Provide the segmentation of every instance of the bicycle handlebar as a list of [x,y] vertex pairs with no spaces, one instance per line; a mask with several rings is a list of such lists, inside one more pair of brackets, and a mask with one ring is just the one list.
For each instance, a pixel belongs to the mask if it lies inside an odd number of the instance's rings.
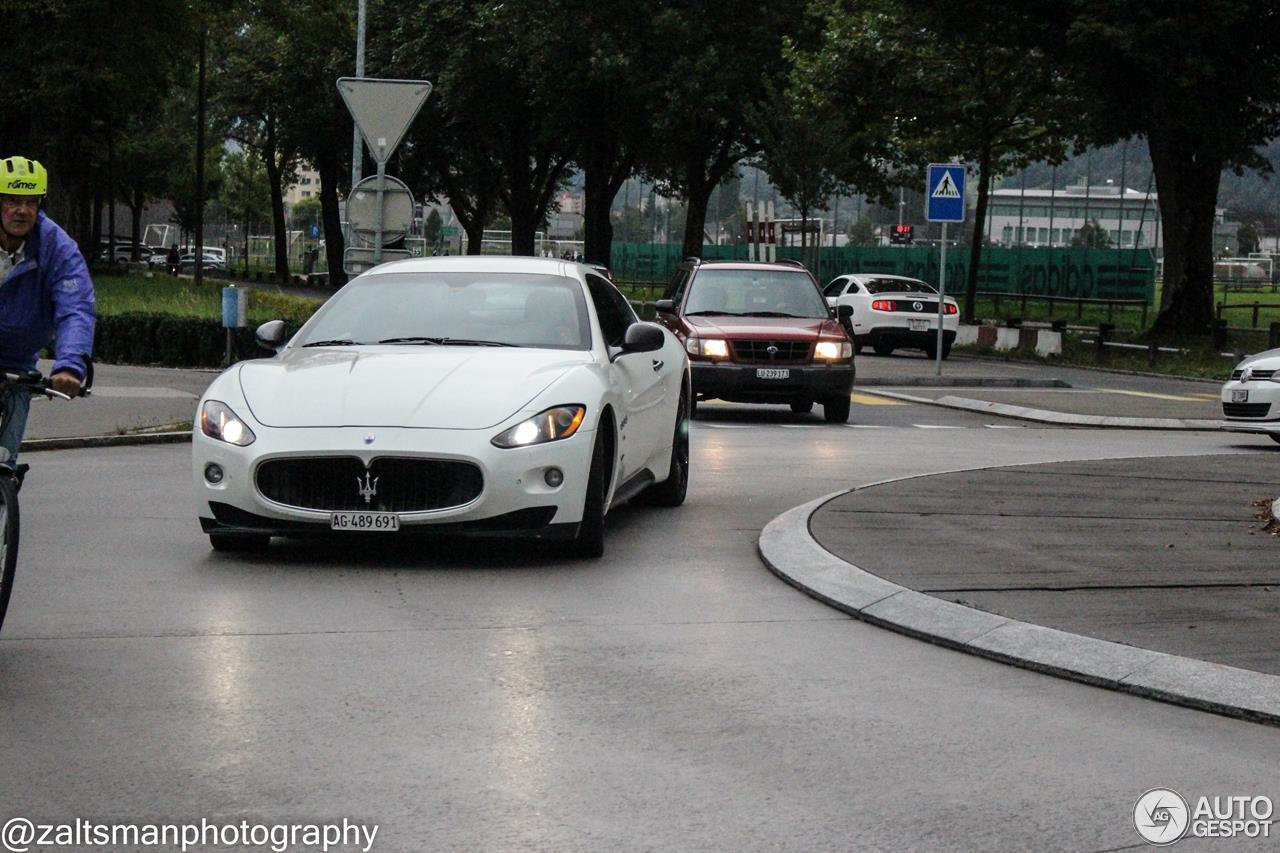
[[[51,399],[56,398],[71,400],[71,396],[50,387],[46,378],[38,371],[33,370],[25,373],[3,372],[3,381],[0,385],[7,384],[19,385],[27,388],[33,392],[42,394]],[[89,396],[90,392],[87,382],[82,387],[78,396]]]

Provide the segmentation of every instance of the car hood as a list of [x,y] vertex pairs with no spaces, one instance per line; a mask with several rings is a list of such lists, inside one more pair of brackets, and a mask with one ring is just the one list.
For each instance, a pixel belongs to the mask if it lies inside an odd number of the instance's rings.
[[456,429],[481,429],[495,426],[522,409],[566,372],[591,360],[591,353],[523,348],[452,346],[386,346],[382,347],[291,349],[278,359],[249,361],[240,366],[240,388],[255,420],[270,427],[326,427],[363,426]]
[[1245,359],[1237,365],[1237,369],[1242,368],[1247,366],[1265,369],[1280,369],[1280,349],[1275,349],[1262,352]]
[[725,336],[771,337],[788,336],[798,338],[812,338],[824,331],[834,331],[835,324],[830,320],[815,318],[750,317],[732,316],[698,316],[686,317],[686,321],[701,336]]

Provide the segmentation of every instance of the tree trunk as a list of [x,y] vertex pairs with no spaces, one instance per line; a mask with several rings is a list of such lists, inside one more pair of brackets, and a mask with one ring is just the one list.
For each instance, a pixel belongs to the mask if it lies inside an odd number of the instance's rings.
[[90,236],[90,243],[92,254],[85,253],[87,257],[97,257],[100,248],[102,236],[102,213],[104,192],[101,186],[95,186],[93,194],[92,207],[93,212]]
[[989,199],[991,179],[991,147],[984,147],[979,164],[979,183],[972,242],[970,249],[969,267],[963,309],[963,322],[971,324],[975,322],[978,278],[985,234],[986,214]]
[[263,160],[268,175],[271,198],[274,244],[275,266],[275,275],[279,281],[285,282],[289,281],[288,250],[282,184],[283,164],[287,162],[287,158],[278,156],[274,143],[274,134],[269,131],[267,148],[263,152]]
[[131,218],[131,236],[133,248],[132,260],[136,262],[141,260],[142,220],[145,204],[145,197],[142,191],[136,189],[132,194],[132,202],[130,206]]
[[706,218],[710,197],[718,181],[697,181],[691,175],[686,185],[688,191],[685,228],[683,238],[682,257],[700,257],[703,252],[704,232]]
[[480,255],[482,247],[484,222],[478,219],[475,219],[465,222],[459,216],[459,222],[462,223],[464,231],[467,237],[466,255]]
[[611,255],[614,232],[611,215],[612,202],[632,171],[633,163],[629,157],[620,159],[617,144],[613,146],[604,146],[584,163],[584,254],[586,261],[611,266]]
[[345,242],[340,219],[338,187],[343,159],[331,149],[317,158],[317,169],[320,179],[320,196],[326,260],[328,268],[328,281],[330,286],[334,288],[340,287],[347,282],[347,276],[343,268],[343,258]]
[[1206,335],[1214,318],[1213,299],[1213,256],[1212,235],[1222,164],[1221,158],[1200,153],[1159,129],[1149,133],[1148,143],[1155,174],[1164,238],[1164,280],[1161,310],[1151,330],[1156,336],[1171,339]]

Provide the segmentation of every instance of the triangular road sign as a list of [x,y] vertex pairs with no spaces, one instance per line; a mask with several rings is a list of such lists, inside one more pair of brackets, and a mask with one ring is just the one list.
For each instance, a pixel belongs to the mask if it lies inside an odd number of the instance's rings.
[[337,87],[365,140],[375,161],[385,163],[394,151],[431,91],[432,84],[426,81],[344,77],[337,80]]
[[933,197],[942,198],[960,198],[960,193],[953,182],[949,172],[944,172],[941,180],[939,181],[932,194]]

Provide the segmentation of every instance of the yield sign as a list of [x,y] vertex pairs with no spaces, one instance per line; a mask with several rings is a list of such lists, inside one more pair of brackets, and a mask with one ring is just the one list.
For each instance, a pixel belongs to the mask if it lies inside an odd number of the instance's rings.
[[337,87],[365,140],[375,161],[385,163],[394,151],[431,91],[432,84],[426,81],[344,77],[337,80]]

